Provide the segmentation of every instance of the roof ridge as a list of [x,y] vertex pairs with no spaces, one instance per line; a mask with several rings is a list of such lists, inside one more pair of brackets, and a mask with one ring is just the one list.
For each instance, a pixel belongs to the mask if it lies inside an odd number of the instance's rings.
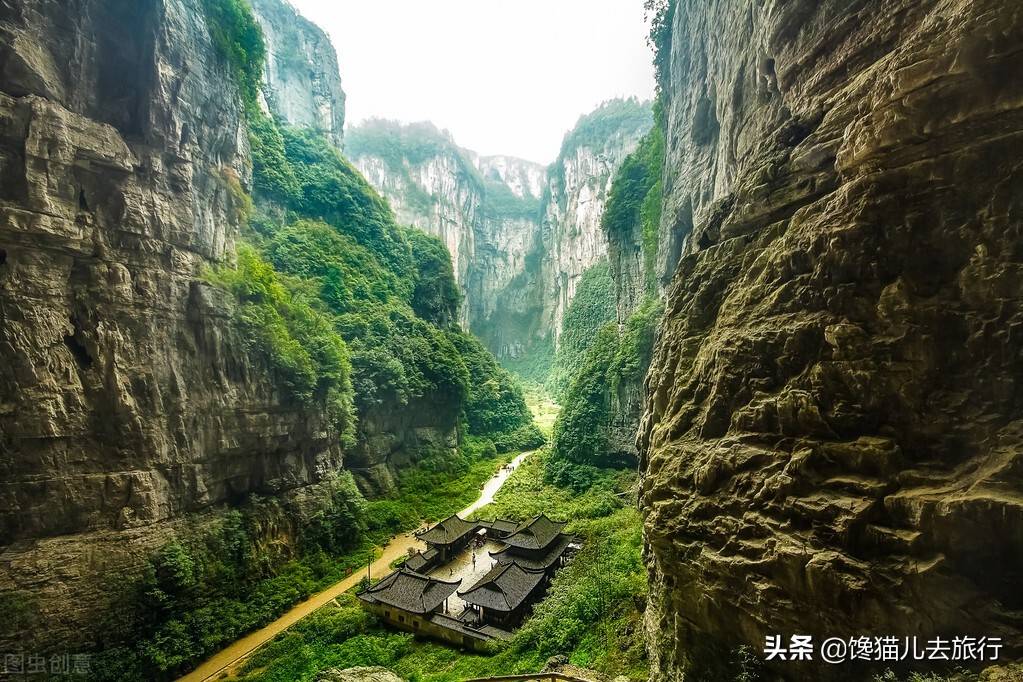
[[451,585],[452,584],[461,584],[461,579],[452,581],[448,581],[415,571],[402,564],[398,569],[398,572],[405,572],[415,577],[439,583]]
[[[495,581],[504,574],[511,565],[511,564],[499,565],[491,569],[478,581],[471,587],[464,592],[459,591],[459,594],[467,594],[481,588],[486,585],[494,584],[496,585]],[[483,582],[489,574],[494,572],[496,570],[497,574]],[[496,586],[500,589],[500,586]]]

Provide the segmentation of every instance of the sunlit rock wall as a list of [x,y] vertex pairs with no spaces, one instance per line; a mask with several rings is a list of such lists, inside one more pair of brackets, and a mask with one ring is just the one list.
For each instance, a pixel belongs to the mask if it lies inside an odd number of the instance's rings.
[[287,0],[250,0],[253,10],[263,32],[267,55],[263,78],[262,104],[268,112],[291,125],[312,128],[326,133],[338,148],[342,147],[345,116],[345,94],[342,87],[336,52],[330,40],[320,27],[303,18]]

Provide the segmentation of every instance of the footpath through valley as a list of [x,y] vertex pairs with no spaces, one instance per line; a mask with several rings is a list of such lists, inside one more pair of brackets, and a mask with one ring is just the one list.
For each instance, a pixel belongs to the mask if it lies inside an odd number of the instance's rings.
[[[180,678],[178,682],[205,682],[219,678],[225,672],[231,671],[263,645],[299,621],[332,601],[359,583],[365,573],[358,571],[295,606],[276,620],[240,639],[207,660],[192,672]],[[410,549],[423,549],[425,545],[412,533],[405,533],[396,537],[384,547],[382,553],[369,567],[370,574],[380,578],[391,571],[391,563],[408,554]],[[458,514],[464,518],[493,501],[494,497],[512,473],[532,452],[519,454],[508,466],[502,466],[492,478],[488,480],[482,489],[479,498]]]

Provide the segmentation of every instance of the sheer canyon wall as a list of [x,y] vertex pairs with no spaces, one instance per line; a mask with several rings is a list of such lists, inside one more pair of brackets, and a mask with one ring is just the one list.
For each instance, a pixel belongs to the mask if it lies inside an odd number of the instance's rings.
[[442,238],[452,254],[459,282],[464,290],[463,323],[484,340],[499,358],[518,358],[538,344],[556,344],[567,306],[584,271],[607,254],[607,240],[599,227],[606,199],[617,168],[653,123],[648,106],[634,101],[611,101],[585,117],[566,136],[559,158],[549,167],[508,156],[483,157],[457,146],[448,134],[428,124],[399,125],[388,121],[371,121],[351,129],[346,153],[372,184],[389,200],[401,220]]
[[[232,261],[240,228],[239,184],[248,186],[250,170],[248,129],[231,70],[215,48],[199,0],[87,0],[77,3],[45,0],[7,4],[0,10],[0,357],[0,593],[31,593],[41,649],[82,643],[116,594],[108,580],[141,567],[153,550],[180,533],[194,533],[219,522],[226,507],[256,493],[280,500],[280,517],[264,523],[274,551],[287,553],[295,529],[326,504],[345,455],[324,411],[290,401],[277,376],[232,323],[234,298],[203,281],[207,268]],[[280,1],[256,0],[259,18],[267,32],[270,56],[262,102],[284,120],[318,128],[340,140],[344,107],[333,51],[325,35]],[[392,468],[408,462],[419,445],[454,447],[458,415],[442,410],[389,410],[363,424],[355,462],[383,486]],[[24,631],[0,647],[13,651],[27,646]]]
[[[674,4],[664,90],[667,144],[661,259],[680,253],[647,382],[646,412],[640,434],[643,509],[651,585],[647,621],[654,680],[717,680],[732,651],[744,644],[762,652],[766,635],[1001,636],[1009,654],[1023,649],[1023,393],[1019,387],[1023,354],[1023,82],[1017,77],[1023,46],[1023,6],[996,0],[839,0],[751,3],[738,0],[682,0]],[[773,663],[787,679],[864,679],[863,668],[817,663]]]

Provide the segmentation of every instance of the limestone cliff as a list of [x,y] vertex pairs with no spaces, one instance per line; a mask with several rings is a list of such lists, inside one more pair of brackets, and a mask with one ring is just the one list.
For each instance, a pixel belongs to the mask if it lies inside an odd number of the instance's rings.
[[[765,635],[983,635],[1003,637],[1010,656],[1023,650],[1023,471],[1019,377],[1023,230],[1023,82],[1016,75],[1023,42],[1023,11],[1018,4],[986,0],[747,3],[682,0],[675,4],[664,89],[667,133],[662,259],[682,256],[666,296],[666,310],[647,383],[646,413],[641,434],[642,499],[651,585],[647,621],[654,680],[722,679],[718,666],[741,644],[762,651]],[[815,680],[868,677],[862,667],[787,663],[775,669],[786,678]]]
[[[262,358],[252,355],[231,322],[231,305],[224,294],[200,281],[204,268],[231,258],[238,229],[235,187],[248,178],[248,138],[230,72],[213,49],[198,0],[90,1],[75,4],[48,1],[7,4],[0,14],[0,369],[0,590],[29,590],[42,623],[39,646],[82,640],[110,596],[101,581],[139,562],[184,523],[184,516],[255,492],[305,498],[342,463],[337,437],[320,413],[288,402]],[[20,649],[29,633],[17,633],[21,640],[6,648]],[[205,512],[199,525],[216,519]]]
[[614,172],[652,123],[649,108],[639,102],[615,100],[583,118],[567,136],[557,161],[546,169],[534,163],[506,156],[482,157],[459,147],[448,134],[426,123],[407,126],[376,120],[350,130],[347,154],[368,179],[390,201],[400,220],[440,237],[447,244],[466,298],[462,320],[500,357],[514,359],[535,345],[556,342],[567,306],[584,271],[607,253],[607,242],[600,229],[600,219]]
[[539,225],[540,201],[547,183],[543,166],[509,156],[481,157],[458,146],[448,133],[428,123],[405,125],[375,119],[350,130],[347,155],[377,190],[387,197],[400,222],[414,226],[442,239],[451,254],[455,273],[465,297],[462,313],[462,324],[475,330],[493,315],[497,295],[525,265],[525,255],[533,248]]
[[[649,109],[645,107],[617,112],[618,102],[612,102],[581,119],[576,128],[567,136],[558,159],[549,171],[549,196],[546,202],[542,234],[541,286],[546,291],[541,328],[552,330],[556,342],[561,330],[566,308],[573,297],[583,272],[608,253],[607,237],[601,229],[604,208],[616,171],[626,157],[633,152],[652,123]],[[602,120],[605,116],[610,117],[613,125],[609,126]]]
[[267,54],[263,77],[262,104],[267,111],[289,124],[315,129],[326,133],[338,148],[342,147],[345,109],[345,94],[342,88],[336,52],[331,42],[321,28],[301,16],[287,0],[250,0],[253,10],[262,30]]

